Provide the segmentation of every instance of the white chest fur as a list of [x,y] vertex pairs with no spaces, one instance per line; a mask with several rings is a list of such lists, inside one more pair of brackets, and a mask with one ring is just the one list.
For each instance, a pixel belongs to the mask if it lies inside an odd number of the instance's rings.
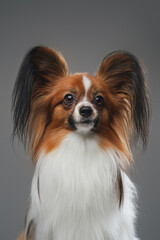
[[85,137],[75,133],[70,133],[64,140],[59,148],[46,155],[42,153],[38,160],[32,184],[30,209],[28,214],[26,228],[27,229],[31,219],[35,224],[35,229],[34,240],[120,240],[136,239],[134,236],[133,217],[134,209],[132,202],[134,187],[126,175],[122,173],[123,177],[124,193],[126,196],[124,200],[124,205],[119,209],[117,192],[116,188],[117,176],[117,156],[112,148],[106,151],[102,151],[99,147],[95,136]]

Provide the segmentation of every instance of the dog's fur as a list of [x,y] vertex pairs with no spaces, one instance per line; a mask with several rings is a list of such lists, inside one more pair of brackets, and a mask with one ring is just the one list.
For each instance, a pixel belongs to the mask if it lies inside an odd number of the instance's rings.
[[85,73],[70,74],[66,62],[60,53],[46,47],[34,47],[26,56],[22,64],[13,92],[14,128],[13,136],[17,135],[28,148],[35,165],[35,171],[32,182],[31,193],[25,224],[25,231],[17,240],[35,240],[136,240],[135,226],[136,206],[136,188],[127,175],[127,170],[133,161],[130,145],[140,138],[146,146],[150,111],[148,90],[142,66],[137,58],[130,53],[123,51],[113,52],[104,58],[95,76]]

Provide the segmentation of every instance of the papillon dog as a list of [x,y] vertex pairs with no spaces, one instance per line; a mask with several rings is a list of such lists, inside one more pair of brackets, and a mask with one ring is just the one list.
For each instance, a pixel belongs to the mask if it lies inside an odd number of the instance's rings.
[[116,51],[106,56],[102,61],[96,74],[80,73],[71,74],[64,58],[59,52],[44,46],[39,46],[29,50],[23,61],[15,85],[13,93],[13,115],[14,125],[13,136],[17,135],[27,148],[35,166],[31,189],[31,193],[25,223],[25,231],[18,239],[31,240],[137,240],[135,228],[136,206],[136,188],[126,173],[133,161],[131,150],[132,145],[140,139],[146,146],[150,111],[149,95],[144,72],[142,65],[138,59],[130,53],[125,51]]

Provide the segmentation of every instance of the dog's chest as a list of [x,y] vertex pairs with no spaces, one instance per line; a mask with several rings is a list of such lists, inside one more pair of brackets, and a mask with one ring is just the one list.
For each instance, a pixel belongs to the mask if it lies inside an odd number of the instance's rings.
[[75,135],[71,135],[66,138],[58,149],[46,155],[42,155],[38,162],[35,173],[32,186],[31,203],[36,226],[36,240],[46,239],[53,240],[51,239],[58,240],[103,239],[103,235],[107,238],[110,225],[112,225],[116,216],[118,206],[115,185],[116,187],[116,179],[117,167],[113,151],[103,151],[99,148],[95,139],[80,139]]

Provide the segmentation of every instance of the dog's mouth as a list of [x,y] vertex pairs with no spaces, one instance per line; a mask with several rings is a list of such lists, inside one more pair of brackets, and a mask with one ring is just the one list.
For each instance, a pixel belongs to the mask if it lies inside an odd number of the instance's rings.
[[93,123],[95,121],[91,120],[83,120],[79,122],[76,123],[79,124],[85,124],[83,125],[87,124],[85,125]]
[[81,119],[80,121],[76,121],[72,115],[70,115],[68,119],[68,123],[71,129],[76,130],[82,129],[82,128],[87,130],[90,131],[97,128],[98,122],[99,122],[99,118],[97,117],[93,119]]

